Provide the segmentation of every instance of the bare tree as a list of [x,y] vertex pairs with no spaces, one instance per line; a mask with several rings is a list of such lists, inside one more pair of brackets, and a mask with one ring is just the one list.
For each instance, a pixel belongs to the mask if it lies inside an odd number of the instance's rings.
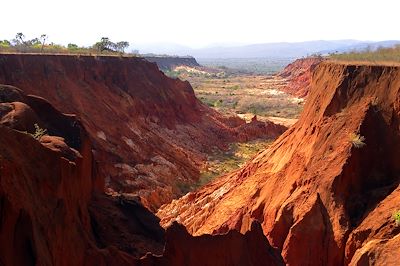
[[49,37],[45,34],[43,34],[40,36],[41,44],[41,53],[43,53],[43,48],[44,50],[45,43],[48,38]]
[[25,40],[25,36],[24,34],[20,32],[21,33],[17,33],[14,40],[13,41],[14,44],[17,45],[21,45],[25,43],[24,38]]

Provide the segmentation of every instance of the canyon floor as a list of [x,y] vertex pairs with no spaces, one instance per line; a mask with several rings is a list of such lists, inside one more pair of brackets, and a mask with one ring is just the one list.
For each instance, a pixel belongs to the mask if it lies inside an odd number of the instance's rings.
[[180,71],[179,78],[190,82],[195,92],[197,98],[209,106],[226,115],[238,115],[248,121],[256,114],[259,120],[268,119],[276,120],[285,125],[292,125],[298,118],[303,106],[304,99],[293,96],[282,91],[283,88],[288,85],[288,80],[277,75],[268,75],[234,74],[210,75],[207,73],[191,73],[188,71]]
[[[294,124],[297,120],[303,108],[305,99],[293,96],[283,91],[286,86],[288,86],[289,80],[276,74],[252,74],[236,72],[232,73],[223,72],[226,68],[222,69],[214,68],[215,69],[184,66],[180,66],[171,71],[166,71],[167,74],[176,78],[189,81],[193,88],[197,98],[207,105],[219,112],[227,116],[238,116],[249,123],[256,115],[257,120],[262,121],[270,121],[288,127]],[[237,143],[231,144],[227,150],[214,149],[208,153],[207,162],[202,169],[200,179],[195,188],[201,187],[216,177],[230,172],[239,168],[259,152],[267,147],[272,143],[273,139],[258,139],[258,140],[242,143]],[[185,188],[188,191],[194,188]]]

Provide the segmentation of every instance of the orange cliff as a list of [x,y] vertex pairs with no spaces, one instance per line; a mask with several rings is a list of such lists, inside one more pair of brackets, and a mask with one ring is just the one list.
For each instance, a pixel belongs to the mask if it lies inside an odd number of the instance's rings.
[[[12,86],[0,85],[0,264],[20,266],[33,265],[188,265],[213,265],[217,262],[233,265],[258,265],[261,260],[267,265],[283,265],[283,261],[279,253],[269,245],[259,224],[254,223],[251,231],[244,235],[234,231],[217,236],[192,237],[186,232],[185,228],[176,224],[166,231],[166,245],[164,250],[164,230],[158,225],[159,220],[137,201],[122,197],[112,198],[103,193],[103,181],[96,174],[97,167],[93,160],[91,142],[85,128],[75,116],[62,114],[44,99],[36,96],[25,95],[22,91]],[[46,129],[46,134],[37,134],[41,129]]]
[[[286,264],[291,265],[396,265],[400,258],[399,245],[400,227],[395,224],[392,214],[400,209],[400,158],[398,154],[400,147],[400,67],[357,65],[322,62],[316,68],[312,77],[311,89],[303,112],[298,122],[290,128],[266,150],[260,153],[242,169],[219,178],[196,192],[192,192],[160,209],[157,214],[165,227],[175,220],[181,223],[194,235],[222,233],[234,229],[246,233],[255,219],[261,223],[264,233],[273,247],[279,249]],[[360,144],[364,137],[365,145]]]
[[299,98],[306,98],[309,93],[311,85],[311,77],[314,70],[318,64],[325,60],[321,57],[308,57],[306,58],[298,59],[293,62],[284,68],[278,75],[283,78],[287,79],[287,83],[282,89],[283,91],[292,95]]
[[214,147],[225,148],[231,142],[251,140],[260,137],[267,138],[279,136],[286,128],[269,122],[263,123],[257,121],[247,124],[243,120],[225,118],[197,100],[189,83],[166,77],[155,65],[140,58],[133,58],[102,56],[3,54],[0,57],[0,83],[16,86],[28,93],[44,97],[62,112],[78,114],[93,142],[94,157],[99,169],[97,173],[104,179],[109,193],[125,193],[131,196],[138,196],[143,203],[152,210],[186,192],[184,188],[197,182],[200,169],[207,158],[206,153]]

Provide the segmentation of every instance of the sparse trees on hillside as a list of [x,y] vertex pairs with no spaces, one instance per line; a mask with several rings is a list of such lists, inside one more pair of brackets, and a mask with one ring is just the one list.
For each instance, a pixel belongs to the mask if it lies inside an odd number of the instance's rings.
[[20,32],[21,33],[17,33],[15,37],[11,42],[11,44],[18,47],[18,46],[27,47],[39,47],[43,44],[42,43],[39,38],[34,38],[30,40],[25,40],[25,36],[24,34]]
[[17,52],[28,53],[61,53],[84,54],[92,54],[105,53],[111,55],[124,54],[127,47],[129,47],[129,42],[125,41],[121,41],[116,43],[112,42],[108,37],[102,37],[98,43],[97,41],[94,45],[87,47],[80,47],[74,43],[70,43],[66,46],[57,44],[53,42],[48,42],[48,34],[43,34],[38,37],[31,39],[27,40],[25,36],[22,32],[18,32],[12,40],[0,40],[0,51]]
[[17,46],[19,45],[23,45],[25,42],[25,36],[24,34],[20,32],[21,33],[17,33],[15,37],[16,38],[12,40],[12,43]]

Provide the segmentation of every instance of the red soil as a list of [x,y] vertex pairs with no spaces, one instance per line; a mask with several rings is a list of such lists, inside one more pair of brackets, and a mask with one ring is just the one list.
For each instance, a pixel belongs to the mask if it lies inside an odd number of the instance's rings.
[[73,113],[78,115],[93,141],[94,157],[99,169],[97,173],[105,182],[109,193],[127,193],[133,196],[138,196],[145,205],[153,210],[159,206],[184,193],[181,188],[196,183],[200,174],[199,170],[207,158],[206,153],[214,147],[226,148],[229,143],[254,139],[260,137],[267,138],[279,136],[286,128],[270,123],[256,123],[246,124],[242,119],[233,125],[230,120],[223,117],[196,99],[192,88],[189,83],[167,77],[159,71],[156,65],[139,58],[76,56],[44,55],[22,55],[2,54],[0,58],[0,83],[17,86],[27,93],[44,97],[64,113]]
[[[279,249],[286,263],[292,265],[395,265],[400,258],[398,249],[400,227],[396,226],[392,214],[399,209],[400,193],[400,158],[398,154],[400,147],[400,67],[334,64],[325,61],[317,66],[312,78],[311,90],[303,112],[298,122],[287,131],[266,150],[261,153],[240,170],[222,177],[196,192],[191,193],[162,207],[158,213],[164,226],[176,220],[185,225],[189,232],[195,235],[220,233],[233,229],[246,233],[254,220],[260,221],[264,232],[273,247]],[[365,137],[365,146],[357,148],[352,144],[351,133]]]
[[[282,265],[282,258],[269,244],[267,239],[263,236],[260,225],[255,224],[251,232],[243,235],[237,232],[229,232],[225,235],[196,237],[190,236],[182,226],[176,225],[167,230],[166,236],[167,244],[164,252],[164,231],[158,224],[159,220],[136,200],[122,197],[114,198],[104,195],[101,186],[103,182],[96,177],[96,166],[93,160],[91,143],[83,126],[75,117],[62,114],[50,105],[46,100],[33,96],[27,96],[15,87],[0,85],[0,265],[181,265],[212,265],[217,262],[233,265],[257,265],[260,260],[269,265]],[[34,123],[48,130],[48,135],[36,139],[30,134],[34,134]],[[149,252],[157,255],[147,254],[144,259],[138,258]]]
[[282,90],[296,97],[302,98],[306,98],[309,94],[311,83],[311,77],[314,70],[317,65],[323,61],[323,59],[319,57],[308,57],[310,58],[297,59],[292,63],[285,67],[285,69],[278,74],[279,76],[287,79],[288,83]]

